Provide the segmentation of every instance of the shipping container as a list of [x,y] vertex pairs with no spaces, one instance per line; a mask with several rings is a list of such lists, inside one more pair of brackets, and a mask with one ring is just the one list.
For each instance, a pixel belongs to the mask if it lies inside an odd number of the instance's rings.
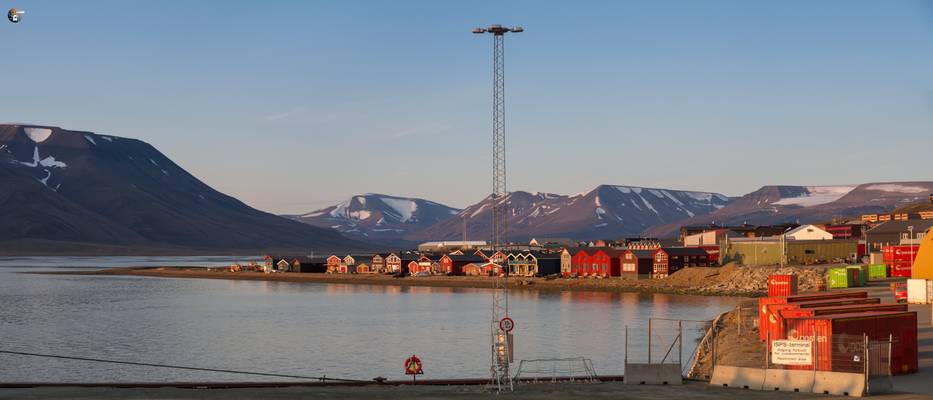
[[870,281],[877,280],[882,280],[887,278],[887,266],[883,264],[872,264],[868,266],[868,278]]
[[[858,345],[857,336],[866,335],[871,341],[886,341],[893,336],[893,343],[891,349],[891,374],[900,375],[918,372],[917,312],[864,312],[848,314],[838,314],[812,317],[790,318],[786,320],[786,337],[790,339],[816,341],[813,358],[816,362],[816,369],[824,371],[862,372],[863,346]],[[798,366],[790,369],[812,369],[814,366]],[[846,343],[844,337],[856,337],[854,341]]]
[[863,273],[862,266],[847,266],[846,269],[851,274],[849,284],[850,282],[850,287],[862,287],[866,285],[867,281],[867,273]]
[[834,307],[852,305],[861,305],[865,306],[876,305],[880,305],[881,299],[873,297],[871,298],[856,298],[844,299],[824,300],[782,304],[770,304],[766,306],[767,310],[767,319],[759,322],[760,330],[767,330],[766,337],[772,340],[776,339],[780,339],[784,337],[784,319],[782,315],[782,311],[792,309],[804,309],[813,308]]
[[796,275],[790,274],[785,274],[781,275],[777,274],[769,275],[768,282],[768,297],[781,296],[791,296],[797,294],[798,286],[798,280]]
[[911,261],[907,260],[905,261],[891,261],[887,264],[890,268],[890,277],[901,277],[910,278],[912,275],[912,265]]
[[848,314],[860,312],[879,311],[892,312],[890,311],[904,312],[908,311],[907,304],[858,304],[854,305],[832,306],[821,307],[801,308],[786,309],[779,311],[779,315],[784,319],[807,317],[837,314]]
[[840,267],[829,269],[828,274],[829,288],[832,289],[842,288],[846,288],[850,287],[849,274],[846,268]]
[[890,245],[882,247],[883,259],[886,263],[892,261],[913,261],[916,257],[916,253],[919,249],[919,245]]
[[[759,299],[758,311],[759,315],[759,326],[765,326],[768,318],[768,310],[766,306],[770,304],[783,304],[808,302],[825,300],[846,299],[867,298],[867,292],[863,291],[841,291],[837,292],[824,292],[818,293],[800,294],[792,296],[763,297]],[[766,329],[759,329],[760,333],[760,340],[766,340]]]

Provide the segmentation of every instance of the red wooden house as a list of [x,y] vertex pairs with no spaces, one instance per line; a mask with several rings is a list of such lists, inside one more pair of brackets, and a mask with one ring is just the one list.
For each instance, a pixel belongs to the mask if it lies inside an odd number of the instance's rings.
[[448,255],[443,255],[439,260],[440,272],[449,275],[463,275],[463,267],[472,263],[481,263],[485,261],[485,259],[479,256],[471,255],[461,255],[452,254]]
[[503,276],[504,274],[504,268],[500,265],[495,263],[489,262],[485,262],[482,266],[483,275],[490,276],[496,276],[494,275]]
[[596,276],[605,277],[620,276],[620,252],[616,250],[607,248],[601,248],[599,249],[591,250],[591,254],[589,258],[589,268],[587,271],[587,276]]
[[402,260],[396,253],[390,253],[384,257],[384,268],[383,272],[392,273],[397,273],[402,272]]
[[420,267],[418,262],[416,261],[409,261],[407,265],[408,274],[412,275],[416,275],[420,271]]
[[653,278],[664,278],[683,268],[696,267],[710,267],[709,255],[706,251],[700,248],[671,247],[669,248],[661,248],[655,251],[654,256],[652,275]]
[[385,258],[386,254],[380,254],[378,253],[373,255],[372,260],[371,258],[370,268],[372,272],[377,273],[385,271]]
[[409,274],[414,275],[421,273],[425,273],[432,274],[435,272],[433,266],[435,262],[425,255],[421,255],[413,264],[409,262]]
[[626,250],[621,253],[621,267],[620,276],[624,279],[648,279],[652,277],[653,268],[654,254],[657,250]]
[[343,260],[339,257],[335,255],[331,255],[326,259],[327,273],[338,273],[340,266]]
[[570,274],[573,276],[586,276],[586,272],[589,270],[590,256],[588,250],[581,248],[576,250],[576,252],[572,254],[571,259],[571,269]]

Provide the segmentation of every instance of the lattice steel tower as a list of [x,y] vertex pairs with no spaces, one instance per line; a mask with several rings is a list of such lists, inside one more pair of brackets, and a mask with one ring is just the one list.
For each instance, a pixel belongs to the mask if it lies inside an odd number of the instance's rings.
[[[509,32],[518,33],[524,30],[520,27],[507,28],[500,25],[492,25],[487,28],[475,28],[472,32],[476,34],[491,33],[494,38],[493,60],[494,62],[493,115],[493,190],[491,200],[493,204],[493,239],[494,253],[501,250],[505,252],[508,245],[507,234],[508,207],[507,202],[505,136],[504,49],[504,35]],[[493,291],[493,305],[491,327],[491,370],[492,382],[499,391],[506,389],[512,391],[512,379],[509,371],[512,355],[512,338],[511,333],[501,328],[501,321],[509,317],[508,306],[508,291],[507,280],[509,272],[506,260],[498,260],[503,268],[502,277],[497,276],[495,289]]]

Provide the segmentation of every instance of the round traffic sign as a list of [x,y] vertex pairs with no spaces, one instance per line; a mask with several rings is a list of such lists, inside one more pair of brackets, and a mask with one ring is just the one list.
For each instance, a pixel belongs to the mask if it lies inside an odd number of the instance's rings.
[[500,330],[501,330],[505,332],[511,332],[514,328],[515,324],[513,320],[509,317],[505,317],[500,320],[499,324]]

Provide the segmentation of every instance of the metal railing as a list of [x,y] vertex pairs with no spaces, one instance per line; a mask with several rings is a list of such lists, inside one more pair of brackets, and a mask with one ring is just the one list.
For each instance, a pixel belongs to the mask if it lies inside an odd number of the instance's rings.
[[579,381],[596,382],[598,379],[592,360],[584,357],[574,357],[570,358],[557,358],[543,359],[521,360],[515,375],[514,380],[517,382],[530,379],[535,383],[543,381],[556,382],[560,380]]

